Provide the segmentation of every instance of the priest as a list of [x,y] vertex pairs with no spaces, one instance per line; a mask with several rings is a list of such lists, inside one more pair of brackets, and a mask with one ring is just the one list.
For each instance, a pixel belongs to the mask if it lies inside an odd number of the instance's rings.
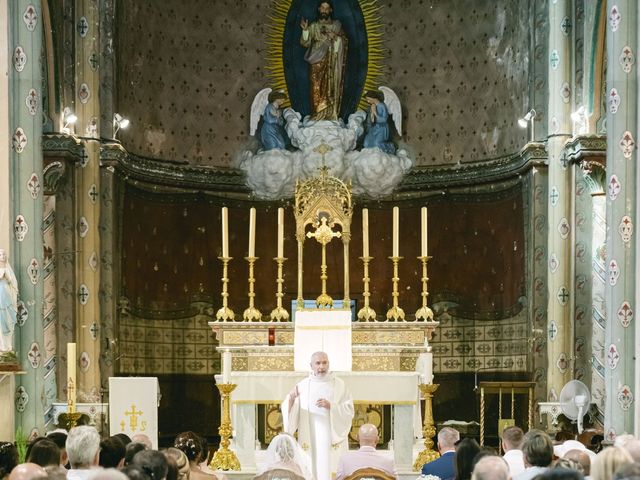
[[298,441],[303,449],[311,455],[315,480],[330,480],[336,469],[339,457],[348,449],[348,435],[350,431],[354,414],[353,402],[351,396],[346,390],[344,382],[329,372],[329,360],[326,352],[315,352],[311,357],[310,365],[312,371],[308,377],[297,384],[287,396],[281,406],[285,431],[291,435],[298,430]]

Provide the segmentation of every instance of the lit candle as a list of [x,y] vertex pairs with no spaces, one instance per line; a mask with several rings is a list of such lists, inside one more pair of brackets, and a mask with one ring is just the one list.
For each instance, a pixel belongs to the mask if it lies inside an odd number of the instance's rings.
[[433,353],[431,352],[426,352],[425,365],[425,379],[427,384],[432,384],[433,378]]
[[278,208],[278,215],[277,224],[278,228],[277,251],[277,257],[280,258],[284,257],[283,253],[284,231],[284,208]]
[[230,351],[224,351],[222,354],[222,383],[230,383],[231,372],[232,368],[232,355]]
[[421,256],[425,257],[428,255],[427,242],[427,207],[422,207],[421,212],[421,229],[422,235],[421,240],[422,238],[421,247]]
[[364,208],[362,211],[363,238],[363,257],[369,257],[369,222],[368,209]]
[[395,258],[399,256],[399,207],[393,207],[393,252],[392,254]]
[[67,343],[67,397],[68,413],[72,413],[76,412],[76,343]]
[[255,244],[256,222],[256,212],[255,208],[250,208],[249,234],[249,238],[248,257],[255,257]]
[[228,242],[228,211],[227,207],[223,207],[222,210],[222,257],[229,257]]

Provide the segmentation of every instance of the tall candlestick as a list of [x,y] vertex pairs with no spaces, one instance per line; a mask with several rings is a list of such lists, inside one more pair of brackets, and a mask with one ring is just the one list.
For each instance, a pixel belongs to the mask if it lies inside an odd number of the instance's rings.
[[422,237],[421,248],[421,256],[428,256],[427,241],[427,207],[422,207],[421,212],[421,233]]
[[393,250],[392,257],[398,257],[399,255],[399,207],[393,207]]
[[222,383],[230,383],[230,380],[232,368],[232,355],[230,351],[224,351],[222,354]]
[[255,245],[256,223],[256,212],[255,208],[250,208],[249,231],[249,238],[248,257],[255,257]]
[[76,343],[67,343],[67,395],[68,413],[74,413],[76,409]]
[[369,257],[369,222],[368,209],[364,208],[362,211],[363,235],[363,254],[362,252],[363,257]]
[[278,218],[277,222],[278,226],[278,234],[277,253],[277,257],[282,258],[283,256],[284,228],[284,208],[278,208]]
[[228,211],[227,207],[222,207],[222,257],[229,257],[228,240]]

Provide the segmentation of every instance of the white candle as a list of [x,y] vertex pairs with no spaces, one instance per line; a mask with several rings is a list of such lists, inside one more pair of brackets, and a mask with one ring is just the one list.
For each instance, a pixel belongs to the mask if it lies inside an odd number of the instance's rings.
[[256,212],[255,208],[250,208],[249,231],[249,238],[248,257],[255,257],[255,245],[256,223]]
[[231,372],[232,368],[232,355],[230,351],[224,351],[222,354],[222,383],[230,383]]
[[76,412],[76,343],[67,343],[67,395],[68,413],[72,413]]
[[363,239],[363,257],[369,257],[369,222],[368,209],[362,209]]
[[393,252],[392,254],[395,258],[399,256],[399,207],[393,207]]
[[284,231],[284,208],[278,208],[278,215],[277,224],[278,228],[277,249],[277,257],[281,258],[284,257],[283,253]]
[[432,352],[428,352],[424,355],[426,355],[425,362],[425,375],[426,383],[428,384],[432,384],[433,376],[433,354]]
[[421,248],[421,256],[425,257],[428,255],[427,242],[427,207],[422,207],[421,212],[421,233],[422,237]]
[[223,207],[222,210],[222,257],[229,257],[228,240],[228,211],[227,207]]

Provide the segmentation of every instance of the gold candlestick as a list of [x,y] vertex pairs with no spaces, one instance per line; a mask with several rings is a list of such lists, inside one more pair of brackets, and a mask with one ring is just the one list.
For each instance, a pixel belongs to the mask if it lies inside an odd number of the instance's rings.
[[424,398],[425,406],[424,412],[423,431],[424,442],[425,448],[419,454],[413,466],[414,471],[418,471],[421,470],[423,465],[436,459],[441,455],[438,452],[433,450],[434,442],[431,438],[435,435],[436,431],[433,419],[432,404],[432,398],[434,393],[438,388],[440,384],[419,384],[420,391]]
[[277,305],[275,309],[270,313],[271,320],[276,321],[289,321],[289,315],[287,311],[282,307],[283,289],[283,263],[288,259],[280,256],[274,258],[278,266],[277,281],[277,291],[276,295],[277,299]]
[[392,294],[393,300],[393,306],[387,311],[386,316],[387,320],[400,321],[404,321],[405,317],[405,314],[402,308],[398,306],[398,299],[399,295],[398,288],[399,277],[398,270],[398,263],[404,257],[396,256],[387,257],[392,260],[393,264],[394,275],[392,279],[393,285],[393,290]]
[[369,264],[373,257],[368,256],[359,257],[363,262],[364,272],[363,276],[364,290],[363,294],[364,300],[364,306],[359,311],[357,316],[360,321],[376,321],[376,314],[374,310],[369,306],[369,296],[370,298],[369,285],[370,280],[369,275]]
[[426,255],[428,256],[421,256],[417,257],[422,263],[422,294],[421,292],[422,300],[422,307],[416,311],[415,317],[416,321],[425,321],[432,322],[434,318],[433,311],[427,306],[428,288],[427,263],[433,257]]
[[249,264],[249,279],[248,277],[249,290],[248,294],[249,300],[249,304],[248,308],[244,310],[243,315],[244,321],[260,321],[262,318],[262,314],[254,305],[255,294],[254,289],[255,280],[254,275],[254,264],[258,257],[253,256],[249,256],[244,258]]
[[235,453],[229,449],[230,439],[232,433],[232,429],[230,413],[230,394],[238,385],[230,383],[224,383],[216,385],[221,395],[223,414],[219,430],[219,434],[221,438],[219,449],[215,453],[213,458],[209,466],[215,470],[241,470],[240,463]]
[[223,262],[222,290],[222,293],[221,293],[223,305],[216,313],[216,320],[221,321],[233,321],[235,316],[234,312],[228,307],[228,284],[229,280],[228,275],[228,264],[233,257],[223,256],[217,258]]

